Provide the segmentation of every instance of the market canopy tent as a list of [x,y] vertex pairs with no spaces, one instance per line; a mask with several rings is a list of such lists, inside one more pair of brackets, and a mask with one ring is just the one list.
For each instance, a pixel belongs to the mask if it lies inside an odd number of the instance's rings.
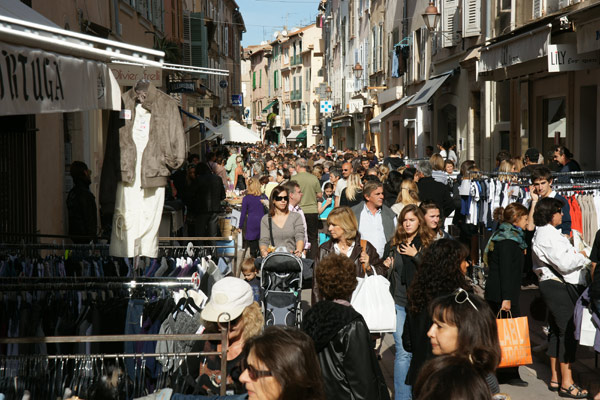
[[255,132],[242,126],[234,120],[230,120],[216,128],[217,132],[222,135],[223,143],[256,143],[261,142],[261,138],[255,134]]

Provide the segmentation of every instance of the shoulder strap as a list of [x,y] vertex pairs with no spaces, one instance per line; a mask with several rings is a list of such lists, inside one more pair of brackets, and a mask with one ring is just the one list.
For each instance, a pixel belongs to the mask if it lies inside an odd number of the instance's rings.
[[270,238],[271,244],[274,248],[275,247],[273,234],[272,225],[272,218],[270,215],[268,219],[269,221],[269,226]]

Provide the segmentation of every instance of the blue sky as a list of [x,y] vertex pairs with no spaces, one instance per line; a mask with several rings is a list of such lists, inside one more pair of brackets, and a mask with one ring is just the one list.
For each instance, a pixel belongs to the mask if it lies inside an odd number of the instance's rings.
[[319,0],[236,0],[242,14],[246,27],[247,32],[243,34],[242,41],[243,46],[260,44],[261,41],[265,40],[269,41],[273,40],[273,32],[282,30],[285,24],[288,28],[304,26],[315,22],[315,18],[318,12],[318,8]]

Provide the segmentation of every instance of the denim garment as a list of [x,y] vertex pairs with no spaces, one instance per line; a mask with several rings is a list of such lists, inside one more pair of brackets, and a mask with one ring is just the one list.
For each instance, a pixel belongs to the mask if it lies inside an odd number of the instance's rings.
[[249,396],[246,394],[237,395],[219,396],[215,396],[193,395],[173,394],[170,400],[246,400]]
[[410,400],[412,397],[412,387],[405,383],[412,356],[412,354],[404,349],[402,339],[403,330],[406,318],[406,308],[396,304],[396,319],[397,323],[396,327],[396,331],[393,335],[396,349],[395,353],[394,370],[394,382],[395,400]]
[[[125,329],[125,335],[134,334],[140,334],[141,330],[141,319],[143,312],[145,300],[141,299],[131,299],[128,304],[127,311]],[[135,376],[135,360],[132,358],[126,358],[125,362],[128,374],[133,380]],[[134,354],[135,350],[135,342],[124,342],[124,354]]]

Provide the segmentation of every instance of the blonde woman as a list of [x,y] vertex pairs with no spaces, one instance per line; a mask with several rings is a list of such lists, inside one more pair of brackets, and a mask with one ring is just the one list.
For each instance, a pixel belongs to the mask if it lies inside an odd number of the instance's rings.
[[[262,332],[264,320],[260,306],[254,299],[252,288],[247,282],[242,279],[233,277],[225,277],[214,284],[212,289],[211,298],[201,313],[201,317],[206,323],[205,333],[219,333],[218,323],[228,325],[227,371],[226,382],[227,390],[237,394],[245,393],[243,385],[239,380],[242,371],[242,361],[246,358],[243,350],[246,342]],[[199,385],[199,393],[203,395],[218,395],[220,391],[220,382],[214,379],[221,369],[221,357],[217,355],[196,357],[188,357],[185,371],[197,373]],[[191,351],[198,352],[221,352],[221,341],[195,341]]]
[[382,183],[385,183],[387,180],[388,176],[390,172],[390,168],[388,166],[384,165],[380,165],[379,168],[379,177]]
[[243,240],[247,242],[252,257],[259,257],[259,250],[260,228],[261,220],[265,213],[265,209],[261,201],[262,197],[261,189],[261,185],[259,181],[256,177],[248,178],[248,188],[242,202],[241,216],[238,229],[244,230]]
[[512,175],[512,173],[517,172],[515,164],[510,160],[503,160],[500,164],[498,169],[499,175],[498,179],[501,181],[509,182],[514,180],[516,179],[516,175]]
[[430,157],[429,161],[432,167],[432,178],[436,181],[444,184],[448,184],[448,175],[445,170],[444,165],[444,160],[440,154],[434,154]]
[[402,181],[399,193],[395,204],[390,208],[399,216],[402,210],[405,206],[410,204],[414,204],[418,206],[420,204],[418,187],[414,181],[415,180],[406,179]]
[[343,189],[341,193],[339,205],[344,206],[352,207],[363,201],[362,190],[362,182],[359,174],[353,173],[347,179],[347,183],[346,188]]

